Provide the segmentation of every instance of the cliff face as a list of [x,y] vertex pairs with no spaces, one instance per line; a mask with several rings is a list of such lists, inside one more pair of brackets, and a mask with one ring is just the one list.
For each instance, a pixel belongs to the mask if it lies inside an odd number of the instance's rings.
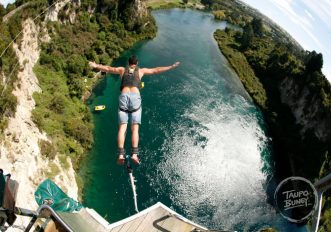
[[[235,70],[244,70],[238,73],[245,87],[262,110],[268,125],[268,133],[273,139],[273,153],[275,164],[276,176],[283,178],[290,176],[297,175],[312,179],[317,178],[320,174],[321,169],[325,169],[324,172],[330,172],[328,165],[322,165],[328,160],[331,153],[331,86],[321,71],[322,60],[316,52],[307,52],[291,47],[294,51],[288,51],[287,46],[283,47],[266,35],[261,37],[253,37],[252,47],[233,49],[230,45],[238,42],[235,31],[218,31],[215,36],[223,53],[228,59]],[[258,76],[249,75],[251,67]],[[265,104],[261,104],[261,99],[266,99]],[[247,62],[249,67],[243,66]],[[254,93],[261,93],[260,95]]]
[[135,0],[123,1],[119,0],[118,2],[119,8],[119,17],[120,17],[124,20],[126,28],[129,30],[133,30],[138,28],[145,27],[149,22],[148,14],[148,10],[145,3],[141,0]]
[[48,21],[46,20],[53,21],[58,21],[58,15],[60,10],[67,4],[71,2],[71,0],[62,0],[64,1],[60,1],[54,4],[49,10],[49,11],[46,12],[45,20]]
[[[78,188],[75,179],[75,174],[69,158],[68,160],[69,168],[65,170],[62,168],[58,159],[50,161],[42,157],[38,143],[42,140],[49,141],[47,134],[39,130],[31,118],[31,113],[35,106],[35,102],[32,96],[34,92],[40,92],[38,80],[32,69],[39,59],[40,49],[40,41],[46,41],[49,39],[45,33],[45,29],[35,24],[32,19],[28,19],[23,22],[22,41],[20,45],[16,44],[13,45],[14,49],[19,60],[20,70],[18,74],[18,80],[15,84],[16,86],[13,93],[17,98],[18,102],[15,116],[9,119],[8,127],[5,131],[5,136],[0,145],[0,160],[1,168],[7,173],[11,173],[13,179],[17,180],[20,185],[17,197],[17,206],[33,209],[37,209],[37,205],[34,199],[34,192],[39,184],[47,177],[50,172],[50,166],[56,167],[60,170],[59,174],[53,177],[54,180],[63,188],[64,188],[71,197],[77,198]],[[28,218],[19,218],[16,223],[26,225]],[[43,37],[39,36],[42,31]]]
[[131,19],[134,20],[134,18],[142,19],[143,18],[147,16],[148,15],[148,11],[145,3],[140,0],[134,0],[131,6],[131,7],[133,10],[133,14]]
[[320,99],[316,92],[312,92],[307,86],[302,86],[295,81],[295,79],[287,77],[280,83],[279,88],[280,95],[282,103],[287,105],[290,109],[295,119],[297,124],[301,125],[301,136],[304,137],[307,132],[310,131],[321,141],[326,142],[331,140],[331,118],[330,111],[326,112],[320,109],[324,108]]
[[[32,209],[37,208],[34,198],[34,192],[39,184],[48,177],[52,178],[69,196],[77,199],[78,195],[78,189],[75,177],[75,173],[70,157],[58,159],[59,151],[54,159],[43,156],[40,146],[41,141],[50,144],[57,142],[52,141],[51,136],[37,126],[32,118],[32,112],[36,107],[36,103],[33,97],[34,92],[41,95],[45,93],[41,88],[33,69],[40,57],[41,51],[41,43],[49,44],[52,40],[46,25],[48,21],[58,21],[63,24],[74,24],[78,22],[77,16],[84,8],[80,8],[83,3],[91,18],[95,12],[100,12],[101,6],[106,11],[112,9],[111,13],[115,12],[115,19],[108,15],[109,19],[108,26],[114,25],[109,21],[119,19],[123,17],[132,30],[140,27],[149,20],[149,14],[143,1],[136,0],[132,1],[113,0],[102,6],[94,5],[100,2],[96,0],[94,4],[88,1],[72,0],[53,1],[56,3],[45,12],[45,16],[43,21],[28,18],[22,21],[22,38],[18,44],[14,43],[13,47],[19,62],[20,69],[13,93],[17,98],[18,103],[15,116],[8,119],[8,126],[2,140],[0,140],[0,167],[7,173],[11,173],[13,179],[17,180],[20,185],[17,198],[17,206]],[[9,14],[8,18],[15,14],[27,9],[28,5],[24,5],[24,7],[17,8],[13,14]],[[26,220],[20,218],[15,225],[26,224]],[[79,54],[72,54],[87,59],[85,56],[87,52],[86,50]],[[97,35],[88,37],[91,44]],[[82,70],[78,76],[81,81],[84,75]],[[110,51],[116,51],[122,49],[114,46]],[[77,36],[75,39],[81,44],[81,37]],[[82,46],[71,46],[77,51]],[[128,36],[128,40],[134,42],[136,38],[132,38]],[[115,35],[116,31],[111,36],[116,39]],[[76,138],[72,144],[78,143]],[[60,50],[63,44],[59,43],[60,48]],[[106,45],[100,47],[105,49]],[[77,123],[84,123],[82,120]],[[69,79],[69,74],[65,78]],[[108,43],[113,41],[106,40]],[[117,42],[118,47],[121,43]],[[99,33],[96,30],[94,34]],[[64,73],[65,69],[60,71]],[[93,25],[96,26],[95,20]],[[52,56],[48,52],[47,55]],[[85,31],[81,33],[88,33]]]

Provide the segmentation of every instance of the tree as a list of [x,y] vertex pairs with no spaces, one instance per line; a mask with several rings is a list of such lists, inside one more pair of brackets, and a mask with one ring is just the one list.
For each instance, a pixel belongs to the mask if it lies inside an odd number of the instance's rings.
[[53,98],[52,98],[50,103],[48,107],[49,109],[58,114],[63,114],[66,108],[67,102],[67,101],[64,96],[59,93],[56,93]]
[[242,41],[242,45],[243,49],[246,49],[251,46],[254,35],[253,29],[251,24],[247,24],[244,28],[243,30]]
[[69,73],[82,74],[85,66],[86,61],[82,56],[75,54],[74,54],[69,57],[67,65],[67,70]]
[[208,5],[209,7],[213,4],[213,0],[201,0],[201,3],[204,5]]
[[84,148],[90,148],[90,147],[93,142],[93,138],[91,133],[90,132],[90,128],[86,125],[81,123],[81,121],[76,119],[71,118],[71,119],[66,120],[64,124],[65,124],[64,130],[67,135],[71,136],[81,143]]
[[226,18],[225,11],[223,10],[218,10],[213,12],[215,19],[224,20]]
[[263,24],[262,19],[254,18],[251,23],[252,25],[253,30],[255,35],[262,36],[263,34]]
[[5,14],[6,14],[6,10],[2,4],[0,2],[0,20],[2,23],[2,19]]
[[308,52],[305,60],[306,70],[308,72],[321,71],[323,64],[323,57],[321,53],[316,53],[316,51],[311,51],[313,52]]
[[70,74],[68,77],[67,82],[69,89],[69,93],[71,97],[74,97],[81,98],[81,97],[83,94],[84,90],[84,86],[82,78],[79,75],[75,74]]

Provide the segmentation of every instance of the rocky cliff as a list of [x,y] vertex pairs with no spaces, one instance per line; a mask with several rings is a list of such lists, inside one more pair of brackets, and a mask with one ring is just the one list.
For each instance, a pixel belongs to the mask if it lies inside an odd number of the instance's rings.
[[149,13],[146,6],[145,2],[141,0],[130,0],[126,1],[118,1],[119,17],[124,20],[126,28],[129,30],[140,29],[138,30],[143,30],[150,22],[153,19],[149,17]]
[[[280,179],[289,176],[299,175],[308,178],[313,181],[321,175],[331,171],[329,164],[324,165],[325,161],[329,159],[331,152],[331,86],[321,71],[323,62],[322,55],[315,52],[304,51],[292,44],[283,44],[269,36],[268,32],[252,34],[250,38],[252,42],[247,44],[244,39],[245,31],[241,34],[228,29],[224,31],[219,30],[214,34],[223,53],[228,59],[235,70],[239,70],[238,74],[244,85],[256,103],[261,107],[268,125],[268,131],[273,140],[274,155],[276,172]],[[236,47],[232,47],[233,44],[240,44]]]
[[318,92],[310,90],[307,86],[303,86],[298,83],[294,78],[286,77],[280,84],[278,88],[280,93],[281,102],[286,105],[290,108],[293,115],[297,124],[301,126],[300,134],[304,139],[306,132],[307,134],[310,130],[319,140],[324,142],[331,141],[331,117],[330,110],[328,111],[323,110],[324,107]]
[[[8,126],[4,133],[4,138],[0,142],[0,165],[4,172],[12,174],[12,178],[18,181],[20,186],[17,197],[17,206],[36,210],[38,206],[34,199],[34,192],[39,184],[51,174],[51,167],[59,169],[59,174],[50,177],[58,184],[72,197],[77,199],[78,189],[75,178],[75,173],[72,167],[70,159],[68,158],[69,169],[65,169],[61,166],[58,159],[51,161],[42,157],[39,145],[39,141],[49,141],[47,134],[39,130],[31,118],[31,113],[35,106],[35,102],[32,96],[35,92],[41,92],[37,78],[33,71],[33,68],[39,58],[40,52],[40,42],[49,40],[48,34],[43,24],[37,25],[30,17],[22,22],[22,39],[20,44],[13,43],[13,46],[19,61],[20,69],[18,73],[18,77],[13,94],[17,97],[18,102],[16,112],[14,117],[9,118]],[[29,218],[19,218],[15,225],[26,224]]]
[[[34,6],[32,1],[22,7],[15,8],[15,12],[7,14],[5,23],[12,17],[21,13],[20,17],[24,18],[22,25],[21,38],[12,45],[18,59],[19,70],[17,80],[14,84],[13,94],[17,99],[17,106],[15,116],[8,118],[8,125],[0,141],[0,167],[7,173],[11,173],[13,179],[17,180],[20,185],[17,198],[17,206],[32,209],[37,209],[34,197],[34,192],[39,184],[46,178],[52,178],[69,196],[78,199],[78,187],[76,181],[76,174],[73,167],[70,156],[72,157],[76,149],[82,152],[81,146],[77,148],[79,142],[74,133],[81,133],[82,124],[88,120],[82,116],[82,121],[72,120],[77,124],[77,128],[69,124],[64,124],[72,127],[70,132],[67,128],[64,132],[75,138],[68,140],[71,145],[68,149],[69,155],[61,154],[60,149],[55,149],[56,155],[51,158],[42,154],[41,143],[45,142],[52,147],[59,148],[54,139],[58,135],[54,131],[51,135],[36,124],[36,120],[33,116],[33,112],[36,108],[35,95],[42,99],[45,91],[41,86],[34,69],[37,63],[39,65],[42,51],[41,44],[45,47],[52,42],[53,36],[62,39],[58,32],[68,33],[73,27],[79,14],[82,20],[86,11],[90,14],[84,25],[80,24],[75,29],[73,36],[68,36],[73,45],[68,43],[62,44],[65,49],[61,49],[61,43],[53,44],[52,51],[56,50],[56,55],[62,56],[68,60],[67,54],[60,52],[66,49],[74,49],[68,53],[76,57],[84,57],[86,64],[87,56],[96,56],[91,58],[99,59],[98,55],[106,62],[117,57],[119,53],[139,39],[145,37],[133,37],[137,31],[139,34],[151,19],[144,2],[137,0],[124,2],[120,0],[108,1],[61,0],[59,1],[49,1],[51,5],[46,5],[47,10],[37,8],[37,12],[43,12],[38,18],[26,17],[23,11],[30,11],[29,6]],[[71,83],[72,70],[67,70],[66,60],[61,61],[64,66],[62,71],[60,66],[55,68],[48,61],[59,61],[61,57],[55,57],[48,51],[43,51],[45,58],[47,55],[45,70],[51,71],[56,69],[57,73],[52,74],[54,79],[59,78],[55,74],[61,73],[60,78],[65,75],[67,84]],[[100,46],[100,40],[92,49],[99,49],[97,54],[93,51],[89,52],[90,46],[97,37],[97,26],[103,34],[108,33],[112,40],[103,40],[104,45]],[[84,78],[88,79],[88,73],[85,69],[75,74],[77,81],[73,83],[79,85]],[[121,28],[113,30],[112,27],[120,25],[120,20],[124,21],[128,31]],[[15,225],[26,225],[28,219],[19,218]],[[122,45],[121,40],[116,37],[124,34],[128,40]],[[86,46],[81,46],[82,38],[90,40]],[[47,25],[49,21],[56,22],[56,29]],[[92,86],[85,83],[86,90],[91,90]],[[70,25],[61,31],[61,25]],[[95,19],[102,21],[99,27]],[[77,102],[77,94],[71,98]],[[82,28],[88,24],[93,25],[88,28]],[[67,98],[69,94],[65,94],[61,99]],[[49,116],[42,115],[42,120]],[[82,64],[74,63],[72,67]],[[107,32],[103,31],[106,24]],[[80,134],[81,138],[85,139],[84,135]],[[104,54],[99,54],[101,49]],[[71,120],[67,118],[66,123]],[[80,111],[84,110],[79,106]],[[98,13],[98,18],[94,15]],[[108,47],[112,49],[106,51]],[[72,54],[75,52],[83,53]]]

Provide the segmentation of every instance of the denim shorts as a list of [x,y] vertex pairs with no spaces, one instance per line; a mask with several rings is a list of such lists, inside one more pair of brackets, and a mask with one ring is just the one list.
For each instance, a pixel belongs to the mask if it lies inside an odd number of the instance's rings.
[[129,117],[131,120],[131,124],[141,124],[141,111],[142,113],[141,106],[141,98],[140,93],[132,93],[128,92],[130,93],[121,93],[119,97],[119,101],[118,120],[119,124],[127,124],[129,120]]

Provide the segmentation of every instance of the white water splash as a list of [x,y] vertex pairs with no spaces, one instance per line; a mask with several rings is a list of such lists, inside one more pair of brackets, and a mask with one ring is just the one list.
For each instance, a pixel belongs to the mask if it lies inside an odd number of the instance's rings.
[[205,223],[220,228],[232,229],[239,225],[244,231],[253,229],[257,222],[261,225],[265,225],[275,220],[275,212],[266,202],[266,195],[264,187],[266,176],[262,171],[263,163],[261,159],[261,151],[265,148],[267,139],[260,127],[251,105],[239,96],[235,96],[231,104],[208,102],[204,101],[197,104],[183,115],[184,119],[191,123],[178,123],[173,127],[174,133],[166,141],[162,148],[167,157],[158,167],[162,176],[160,179],[166,180],[172,191],[169,195],[174,204],[184,209],[185,213],[198,222]]

